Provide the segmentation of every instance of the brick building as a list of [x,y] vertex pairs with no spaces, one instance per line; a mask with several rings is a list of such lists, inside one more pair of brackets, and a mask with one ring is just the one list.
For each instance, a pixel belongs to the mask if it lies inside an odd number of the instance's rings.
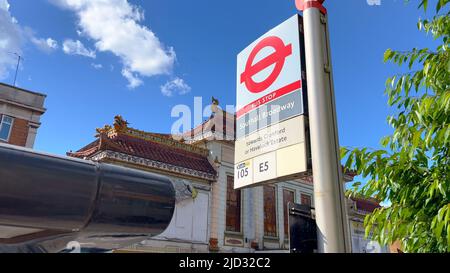
[[29,148],[33,148],[38,129],[41,125],[40,120],[41,116],[46,112],[44,105],[46,95],[30,91],[5,84],[0,83],[0,143],[6,143]]
[[[313,205],[313,177],[236,191],[233,186],[234,182],[234,116],[221,111],[215,111],[212,117],[196,128],[182,136],[174,138],[170,135],[150,133],[131,128],[128,123],[119,116],[115,118],[114,124],[97,130],[97,140],[76,152],[68,152],[69,156],[90,160],[112,163],[170,176],[178,184],[187,185],[186,190],[192,198],[185,198],[177,202],[172,221],[165,233],[124,250],[135,252],[242,252],[269,251],[285,251],[289,248],[287,210],[288,202]],[[348,173],[344,175],[347,182],[353,180],[353,174]]]

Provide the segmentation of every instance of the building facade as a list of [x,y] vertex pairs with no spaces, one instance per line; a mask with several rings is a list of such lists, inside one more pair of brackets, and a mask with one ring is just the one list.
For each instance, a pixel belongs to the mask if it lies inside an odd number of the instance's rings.
[[33,148],[35,141],[38,129],[41,125],[40,118],[46,111],[44,104],[46,97],[46,95],[0,83],[0,143],[6,143],[29,148]]
[[[211,191],[212,185],[217,179],[217,172],[209,156],[209,151],[201,147],[174,140],[170,135],[149,133],[130,128],[125,120],[117,116],[113,125],[98,129],[95,141],[76,152],[69,152],[68,156],[129,167],[167,176],[175,183],[177,192],[177,203],[172,221],[167,230],[159,236],[146,243],[145,251],[154,252],[207,252],[210,229],[209,222],[211,210],[210,206],[212,198]],[[142,250],[142,246],[131,246],[136,251]]]
[[[129,252],[177,252],[181,253],[202,252],[229,252],[240,253],[264,251],[285,252],[289,250],[289,235],[287,203],[292,202],[314,206],[312,177],[270,185],[241,190],[234,190],[234,115],[215,110],[211,118],[196,128],[182,136],[176,137],[169,135],[144,132],[129,127],[128,123],[119,116],[115,118],[114,124],[97,130],[97,140],[76,152],[68,152],[69,156],[90,160],[116,164],[162,174],[171,177],[177,187],[177,204],[171,224],[163,234],[123,250]],[[344,178],[350,182],[353,178],[353,174],[347,173]]]
[[375,199],[357,198],[348,198],[348,217],[350,225],[350,232],[352,243],[352,253],[389,253],[390,251],[389,247],[385,246],[382,246],[377,242],[370,240],[370,235],[368,239],[365,236],[364,220],[367,215],[371,213],[376,209],[381,207],[379,202]]

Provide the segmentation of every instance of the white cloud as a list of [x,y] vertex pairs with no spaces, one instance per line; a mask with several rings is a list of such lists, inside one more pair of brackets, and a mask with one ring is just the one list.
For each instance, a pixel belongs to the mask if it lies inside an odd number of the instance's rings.
[[0,0],[0,79],[4,79],[9,76],[9,71],[15,69],[17,62],[17,58],[13,53],[22,54],[21,48],[23,40],[23,30],[19,25],[16,19],[10,14],[9,9],[10,6],[7,0]]
[[128,0],[51,0],[55,3],[64,8],[74,11],[77,15],[79,20],[77,26],[81,31],[83,35],[95,41],[96,49],[101,52],[111,52],[121,59],[123,64],[122,75],[128,79],[131,86],[142,84],[141,77],[149,77],[158,75],[171,74],[176,55],[172,47],[166,48],[151,30],[145,26],[140,24],[144,17],[143,11],[138,7],[128,2]]
[[161,91],[164,96],[172,97],[175,94],[183,95],[188,93],[191,91],[191,87],[182,79],[177,77],[173,80],[166,83],[165,85],[161,86]]
[[98,64],[92,63],[91,65],[93,68],[98,70],[103,68],[103,65],[102,64]]
[[38,48],[43,51],[47,53],[50,53],[58,49],[59,47],[57,41],[51,38],[46,38],[48,39],[41,38],[31,37],[31,42]]
[[380,6],[381,4],[381,0],[367,0],[368,5],[372,6],[377,5],[375,6]]
[[10,72],[16,70],[17,60],[17,56],[16,54],[23,55],[22,48],[24,42],[29,41],[42,51],[49,53],[55,50],[59,47],[57,42],[54,39],[50,38],[45,39],[36,37],[32,29],[20,26],[17,20],[10,14],[10,5],[8,0],[0,0],[0,80],[4,80],[9,76]]
[[133,74],[130,70],[124,69],[122,71],[122,75],[128,80],[129,84],[128,83],[128,88],[133,89],[138,87],[142,85],[143,83],[143,82],[137,75]]
[[78,40],[74,41],[74,40],[69,39],[64,41],[63,46],[63,50],[66,54],[73,55],[79,55],[95,59],[96,57],[96,52],[92,50],[86,48],[82,42]]
[[0,0],[0,10],[3,10],[8,11],[10,6],[7,0]]

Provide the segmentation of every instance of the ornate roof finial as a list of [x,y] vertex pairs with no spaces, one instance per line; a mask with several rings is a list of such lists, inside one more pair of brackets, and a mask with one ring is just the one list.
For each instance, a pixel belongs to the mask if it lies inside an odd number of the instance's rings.
[[113,129],[112,126],[108,125],[106,125],[102,128],[98,128],[96,129],[96,133],[95,137],[98,138],[102,135],[105,134],[107,134]]
[[122,132],[128,128],[129,123],[125,120],[123,118],[121,115],[116,115],[114,119],[114,129],[118,132]]
[[219,100],[214,97],[212,97],[212,104],[211,109],[213,114],[217,113],[218,111],[219,104]]

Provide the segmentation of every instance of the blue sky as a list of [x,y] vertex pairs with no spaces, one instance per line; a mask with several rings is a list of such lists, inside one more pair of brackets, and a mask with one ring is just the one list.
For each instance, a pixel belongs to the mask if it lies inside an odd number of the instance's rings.
[[[296,13],[294,0],[231,0],[225,1],[203,0],[188,1],[172,0],[110,0],[111,6],[91,4],[99,1],[73,0],[0,0],[0,20],[11,20],[0,28],[0,41],[7,36],[9,43],[0,43],[0,81],[9,83],[13,81],[13,58],[5,55],[6,51],[20,52],[25,59],[19,72],[18,86],[47,94],[47,112],[43,117],[36,144],[36,149],[58,154],[80,148],[93,140],[96,128],[111,123],[115,115],[121,114],[130,122],[132,127],[153,132],[170,132],[171,126],[176,119],[171,117],[171,109],[178,104],[194,105],[194,96],[202,96],[206,107],[212,96],[218,97],[222,105],[235,105],[236,55],[259,36]],[[416,25],[418,18],[427,16],[418,10],[415,2],[405,5],[403,0],[382,0],[379,6],[368,5],[367,0],[347,0],[343,1],[327,1],[326,5],[329,11],[331,38],[340,139],[341,145],[378,147],[379,139],[391,132],[385,120],[390,111],[383,93],[386,78],[398,72],[398,68],[383,64],[383,53],[388,48],[406,50],[416,47],[434,47],[433,41],[417,31]],[[144,49],[143,36],[147,42]]]

